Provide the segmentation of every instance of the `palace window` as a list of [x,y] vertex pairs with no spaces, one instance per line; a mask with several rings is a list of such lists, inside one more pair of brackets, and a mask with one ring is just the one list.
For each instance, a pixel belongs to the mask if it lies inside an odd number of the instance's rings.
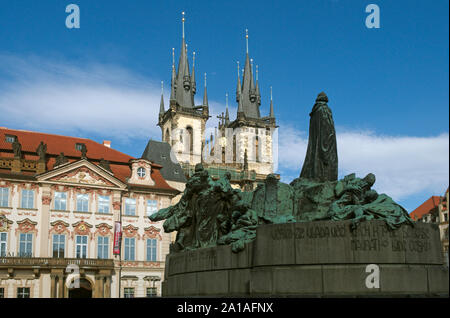
[[17,288],[17,298],[30,298],[30,288],[28,287],[21,287]]
[[140,178],[144,178],[146,174],[146,172],[145,168],[141,167],[140,166],[137,170],[137,173]]
[[89,200],[89,195],[87,194],[77,194],[77,211],[82,212],[88,212]]
[[136,199],[126,198],[125,203],[125,215],[130,215],[134,216],[136,213]]
[[1,232],[0,235],[0,257],[5,257],[7,253],[7,233],[5,232]]
[[110,196],[98,196],[98,212],[101,213],[109,213],[110,201]]
[[99,236],[98,238],[97,255],[98,253],[97,258],[102,259],[106,259],[108,258],[109,242],[109,237],[103,236]]
[[0,298],[4,298],[5,297],[5,293],[4,288],[0,288]]
[[87,258],[87,241],[88,237],[86,236],[77,235],[76,238],[76,258]]
[[22,190],[22,202],[21,207],[27,209],[32,209],[34,206],[34,190],[24,190],[26,189]]
[[147,239],[147,261],[157,261],[157,240],[155,239]]
[[124,242],[125,248],[124,260],[133,261],[135,260],[135,238],[125,238]]
[[66,192],[55,192],[54,207],[55,210],[67,210],[67,196]]
[[63,234],[54,234],[53,237],[53,257],[56,258],[64,258],[65,254],[65,235]]
[[147,200],[147,217],[148,217],[157,212],[158,209],[157,204],[158,202],[155,200]]
[[134,288],[124,288],[124,298],[134,298]]
[[5,187],[1,187],[3,188],[0,188],[0,207],[8,207],[9,205],[9,188]]
[[19,236],[19,257],[32,257],[32,246],[33,234],[31,233],[21,233]]
[[151,287],[146,289],[146,296],[147,298],[156,297],[157,295],[157,288],[155,287]]

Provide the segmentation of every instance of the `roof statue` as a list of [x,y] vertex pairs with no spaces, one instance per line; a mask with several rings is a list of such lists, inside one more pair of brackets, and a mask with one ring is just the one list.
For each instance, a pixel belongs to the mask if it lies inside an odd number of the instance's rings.
[[12,147],[14,155],[14,158],[21,158],[22,154],[22,147],[19,141],[18,142],[18,138],[15,138],[14,142],[12,143]]
[[81,150],[80,148],[81,154],[81,159],[87,159],[86,152],[87,154],[87,148],[85,144],[83,144],[85,143],[81,144]]
[[41,161],[45,161],[45,158],[47,150],[47,145],[42,141],[41,141],[36,150],[36,152],[39,156],[39,160]]
[[55,165],[54,165],[55,167],[63,164],[68,162],[68,161],[67,157],[65,157],[63,152],[62,152],[56,157],[55,161]]
[[112,172],[110,165],[110,162],[106,160],[103,158],[101,158],[99,164],[100,167],[104,168],[104,169],[109,171]]
[[245,192],[231,187],[229,174],[216,181],[212,180],[208,173],[200,163],[196,165],[194,174],[188,181],[184,192],[178,204],[160,210],[149,217],[151,221],[165,220],[163,225],[166,232],[177,231],[176,241],[171,247],[172,251],[192,250],[199,248],[231,244],[232,252],[238,252],[244,249],[246,243],[253,241],[256,237],[256,227],[263,224],[276,224],[325,220],[351,220],[351,230],[355,230],[360,222],[376,219],[385,221],[388,229],[395,230],[403,224],[414,225],[406,210],[385,194],[379,194],[371,188],[375,182],[375,175],[370,173],[362,179],[352,173],[337,181],[337,158],[336,137],[331,112],[327,105],[328,97],[322,92],[318,97],[311,113],[309,145],[301,176],[289,184],[283,183],[273,174],[269,174],[264,182],[251,192]]

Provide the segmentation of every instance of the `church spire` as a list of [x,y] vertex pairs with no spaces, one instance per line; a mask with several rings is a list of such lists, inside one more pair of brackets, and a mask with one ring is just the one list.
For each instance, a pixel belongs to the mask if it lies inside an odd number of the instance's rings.
[[270,88],[270,112],[269,117],[271,118],[275,118],[274,113],[273,104],[272,89],[272,85]]
[[185,12],[182,12],[182,37],[184,40],[185,36],[185,30],[184,25],[185,19],[184,14],[185,16]]
[[175,54],[174,52],[175,48],[172,48],[172,72],[171,85],[171,89],[170,100],[175,100],[176,79],[175,62]]
[[196,87],[195,74],[195,59],[196,53],[194,50],[193,55],[193,64],[191,78],[192,91],[195,96],[196,91]]
[[237,108],[239,113],[239,108],[244,115],[245,113],[245,117],[253,118],[257,119],[260,118],[259,111],[254,82],[253,76],[253,72],[252,68],[253,60],[250,60],[249,54],[248,43],[248,31],[246,28],[246,56],[242,82],[241,93],[239,98],[239,102],[241,105]]
[[164,105],[163,90],[163,86],[164,88],[163,83],[165,82],[161,81],[161,93],[160,108],[160,116],[161,114],[163,115],[165,111],[164,109]]
[[258,65],[256,65],[256,85],[255,92],[257,100],[258,105],[261,105],[261,99],[259,86],[258,79]]
[[249,52],[248,37],[248,29],[246,29],[246,52],[247,56]]
[[207,88],[206,74],[205,72],[204,75],[204,91],[203,102],[203,106],[208,106]]
[[236,102],[240,102],[239,101],[241,94],[241,90],[240,73],[240,68],[239,61],[237,61],[237,80],[236,97]]
[[163,87],[163,81],[161,81],[161,94],[160,107],[158,119],[158,125],[161,125],[164,115],[165,111],[164,106]]
[[229,117],[228,102],[228,93],[226,93],[226,106],[225,121],[225,122],[226,127],[229,123]]
[[180,56],[179,61],[178,68],[176,76],[176,86],[175,95],[178,106],[179,105],[186,108],[194,108],[193,97],[193,90],[191,78],[189,70],[188,58],[187,53],[187,45],[185,39],[185,19],[184,12],[182,12],[182,40]]

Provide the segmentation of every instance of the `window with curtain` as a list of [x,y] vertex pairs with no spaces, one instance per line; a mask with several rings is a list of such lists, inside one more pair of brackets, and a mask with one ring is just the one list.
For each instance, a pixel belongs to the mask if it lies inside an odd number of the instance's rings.
[[102,259],[106,259],[108,258],[109,244],[109,237],[101,236],[99,236],[97,240],[97,258]]
[[134,298],[134,288],[124,288],[124,298]]
[[28,287],[21,287],[17,288],[17,298],[30,298],[30,288]]
[[57,210],[67,210],[67,196],[66,192],[55,192],[54,199],[54,209]]
[[110,209],[110,196],[98,196],[98,212],[101,213],[109,213]]
[[1,187],[0,190],[0,207],[8,207],[9,199],[9,188],[3,187]]
[[53,257],[56,258],[64,258],[65,254],[65,235],[63,234],[54,234],[53,237]]
[[147,216],[150,216],[158,211],[158,202],[155,200],[147,200]]
[[77,208],[76,210],[80,212],[88,212],[89,206],[89,195],[87,194],[77,194]]
[[88,237],[86,236],[77,235],[76,238],[76,258],[87,258],[87,245]]
[[146,294],[147,298],[154,297],[158,296],[157,295],[157,288],[155,287],[151,287],[146,289]]
[[157,240],[155,239],[147,239],[147,261],[157,261]]
[[34,208],[34,190],[24,190],[26,189],[22,190],[22,198],[21,207],[26,209],[30,209]]
[[132,215],[132,216],[136,215],[136,199],[126,198],[125,201],[125,215]]
[[134,261],[135,259],[135,238],[125,238],[124,243],[125,251],[124,256],[124,260]]
[[7,233],[5,232],[0,232],[0,256],[3,257],[7,255]]
[[19,257],[31,257],[32,255],[32,248],[33,234],[31,233],[20,233],[19,238]]

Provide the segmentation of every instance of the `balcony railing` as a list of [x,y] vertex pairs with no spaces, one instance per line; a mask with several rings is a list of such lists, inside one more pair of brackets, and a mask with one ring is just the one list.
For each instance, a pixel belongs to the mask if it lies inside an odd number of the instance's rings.
[[30,257],[0,257],[0,267],[27,267],[32,266],[47,267],[51,268],[60,267],[64,268],[71,264],[78,265],[80,268],[103,267],[114,268],[114,260],[110,259],[90,259],[68,258],[52,258]]

